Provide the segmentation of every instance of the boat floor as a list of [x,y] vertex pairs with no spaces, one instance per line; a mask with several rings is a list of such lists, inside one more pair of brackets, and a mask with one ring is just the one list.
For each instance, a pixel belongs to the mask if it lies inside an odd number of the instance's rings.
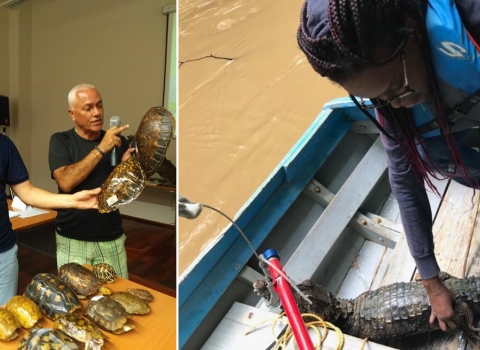
[[[441,270],[449,273],[453,276],[461,278],[468,276],[480,276],[480,236],[479,195],[471,189],[451,181],[449,185],[434,222],[433,230],[436,256]],[[389,346],[401,349],[418,350],[438,349],[467,350],[474,349],[466,338],[464,333],[454,332],[446,333],[438,331],[424,335],[412,336],[395,342],[390,342]],[[385,283],[392,283],[396,281],[396,274],[386,274]],[[396,259],[392,259],[393,264]],[[396,260],[399,265],[400,260]]]

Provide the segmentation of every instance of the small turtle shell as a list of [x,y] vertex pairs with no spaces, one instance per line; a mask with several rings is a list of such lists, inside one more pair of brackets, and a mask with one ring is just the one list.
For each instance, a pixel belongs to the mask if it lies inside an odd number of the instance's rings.
[[130,293],[126,292],[118,291],[120,292],[113,292],[109,297],[121,304],[125,309],[128,314],[146,314],[150,313],[150,308],[148,302]]
[[26,288],[24,295],[32,300],[37,304],[44,315],[53,320],[56,314],[73,313],[75,310],[83,308],[82,304],[73,290],[70,286],[54,275],[45,273],[42,273],[35,276]]
[[40,328],[32,330],[28,333],[20,340],[18,350],[42,350],[46,349],[77,350],[79,349],[78,345],[68,336],[59,330],[48,328]]
[[38,321],[43,317],[43,315],[39,307],[30,299],[25,296],[21,295],[16,295],[9,300],[5,306],[6,309],[12,312],[23,328],[29,329],[37,325]]
[[109,331],[115,334],[120,334],[126,332],[125,326],[129,326],[130,328],[134,328],[133,326],[127,325],[128,314],[122,305],[109,297],[103,297],[99,298],[95,297],[90,300],[89,301],[83,313],[102,329]]
[[110,265],[106,263],[98,263],[93,266],[93,273],[96,279],[102,282],[103,283],[113,283],[116,279],[116,273],[113,267]]
[[4,308],[0,308],[0,340],[6,341],[10,341],[18,337],[17,329],[20,328],[20,324],[12,312]]
[[86,348],[93,349],[99,349],[103,346],[104,340],[103,334],[95,324],[89,320],[75,313],[73,314],[69,314],[57,315],[54,322],[54,329],[58,329],[80,342],[88,344]]
[[96,293],[101,286],[101,284],[96,278],[93,274],[91,270],[77,263],[67,263],[60,267],[59,272],[59,278],[71,286],[76,293],[82,296],[88,297],[89,296]]
[[147,290],[146,289],[134,288],[127,288],[126,291],[148,302],[152,302],[154,298],[152,294]]

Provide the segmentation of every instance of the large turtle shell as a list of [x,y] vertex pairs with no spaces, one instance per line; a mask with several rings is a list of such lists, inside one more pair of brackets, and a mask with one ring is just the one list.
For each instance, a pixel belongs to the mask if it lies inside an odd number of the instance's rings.
[[59,330],[47,328],[41,328],[37,329],[33,329],[28,333],[20,340],[18,350],[42,350],[46,349],[77,350],[79,349],[78,345],[68,336]]
[[41,273],[36,275],[29,284],[26,289],[24,295],[34,301],[40,308],[43,314],[53,320],[56,314],[73,313],[74,311],[83,307],[76,294],[70,286],[54,275],[45,273]]
[[101,328],[116,334],[120,334],[135,327],[127,324],[128,313],[127,313],[122,305],[109,297],[93,297],[88,303],[84,311],[84,314],[93,321]]
[[9,300],[5,306],[6,309],[12,312],[23,328],[28,329],[34,327],[43,316],[41,311],[37,304],[36,304],[30,299],[25,296],[21,295],[16,295]]
[[65,314],[56,316],[54,324],[54,329],[58,329],[80,342],[85,343],[87,348],[91,350],[97,349],[101,349],[104,343],[104,338],[103,334],[95,324],[89,320],[75,313],[73,314]]
[[124,161],[117,165],[102,185],[102,191],[99,195],[98,200],[100,213],[107,213],[115,210],[120,206],[128,204],[137,198],[144,189],[146,178],[145,174],[135,157],[130,157],[128,160]]
[[101,286],[101,283],[96,279],[91,270],[77,263],[72,262],[62,265],[59,270],[59,278],[70,285],[77,294],[87,297],[97,292]]
[[140,298],[139,297],[128,292],[118,291],[120,292],[113,292],[109,297],[120,303],[125,309],[128,314],[147,314],[150,312],[150,308],[148,302]]
[[14,315],[8,310],[4,308],[0,308],[0,340],[9,341],[15,339],[18,335],[16,329],[20,328],[20,324]]
[[136,151],[139,162],[146,175],[147,179],[157,171],[165,157],[166,151],[174,134],[175,128],[175,120],[173,114],[163,107],[152,107],[143,117],[134,138],[136,143]]

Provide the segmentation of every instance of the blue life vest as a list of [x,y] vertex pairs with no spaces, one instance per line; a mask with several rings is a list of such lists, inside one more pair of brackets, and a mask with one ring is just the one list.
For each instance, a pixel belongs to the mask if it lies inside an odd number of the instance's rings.
[[[479,53],[467,33],[454,2],[447,0],[429,0],[426,16],[426,26],[430,44],[432,61],[439,85],[440,93],[448,111],[453,110],[455,106],[462,102],[471,94],[480,88],[480,60]],[[452,130],[457,131],[471,127],[475,125],[480,125],[480,103],[474,107],[469,115],[456,123]],[[435,119],[433,112],[425,103],[412,108],[415,124],[419,126]],[[421,135],[426,138],[439,135],[441,130],[437,129]]]

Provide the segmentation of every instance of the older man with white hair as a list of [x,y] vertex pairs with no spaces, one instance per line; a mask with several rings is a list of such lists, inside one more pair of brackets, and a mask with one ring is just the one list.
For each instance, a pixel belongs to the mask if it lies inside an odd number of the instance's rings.
[[[74,124],[72,129],[62,132],[57,132],[51,136],[49,151],[49,164],[52,178],[57,181],[59,193],[71,193],[83,189],[101,186],[108,177],[114,168],[111,164],[109,155],[115,147],[121,157],[120,162],[129,159],[135,148],[128,148],[127,139],[119,134],[128,128],[128,125],[110,127],[107,131],[103,130],[104,114],[103,102],[100,94],[94,85],[87,84],[81,84],[74,87],[68,94],[69,114]],[[122,219],[118,209],[109,213],[102,214],[95,210],[80,211],[75,209],[58,210],[55,227],[56,231],[57,259],[57,267],[69,262],[86,263],[93,265],[102,262],[107,263],[114,267],[116,273],[121,277],[128,278],[127,259],[125,248],[125,236],[122,225]]]

